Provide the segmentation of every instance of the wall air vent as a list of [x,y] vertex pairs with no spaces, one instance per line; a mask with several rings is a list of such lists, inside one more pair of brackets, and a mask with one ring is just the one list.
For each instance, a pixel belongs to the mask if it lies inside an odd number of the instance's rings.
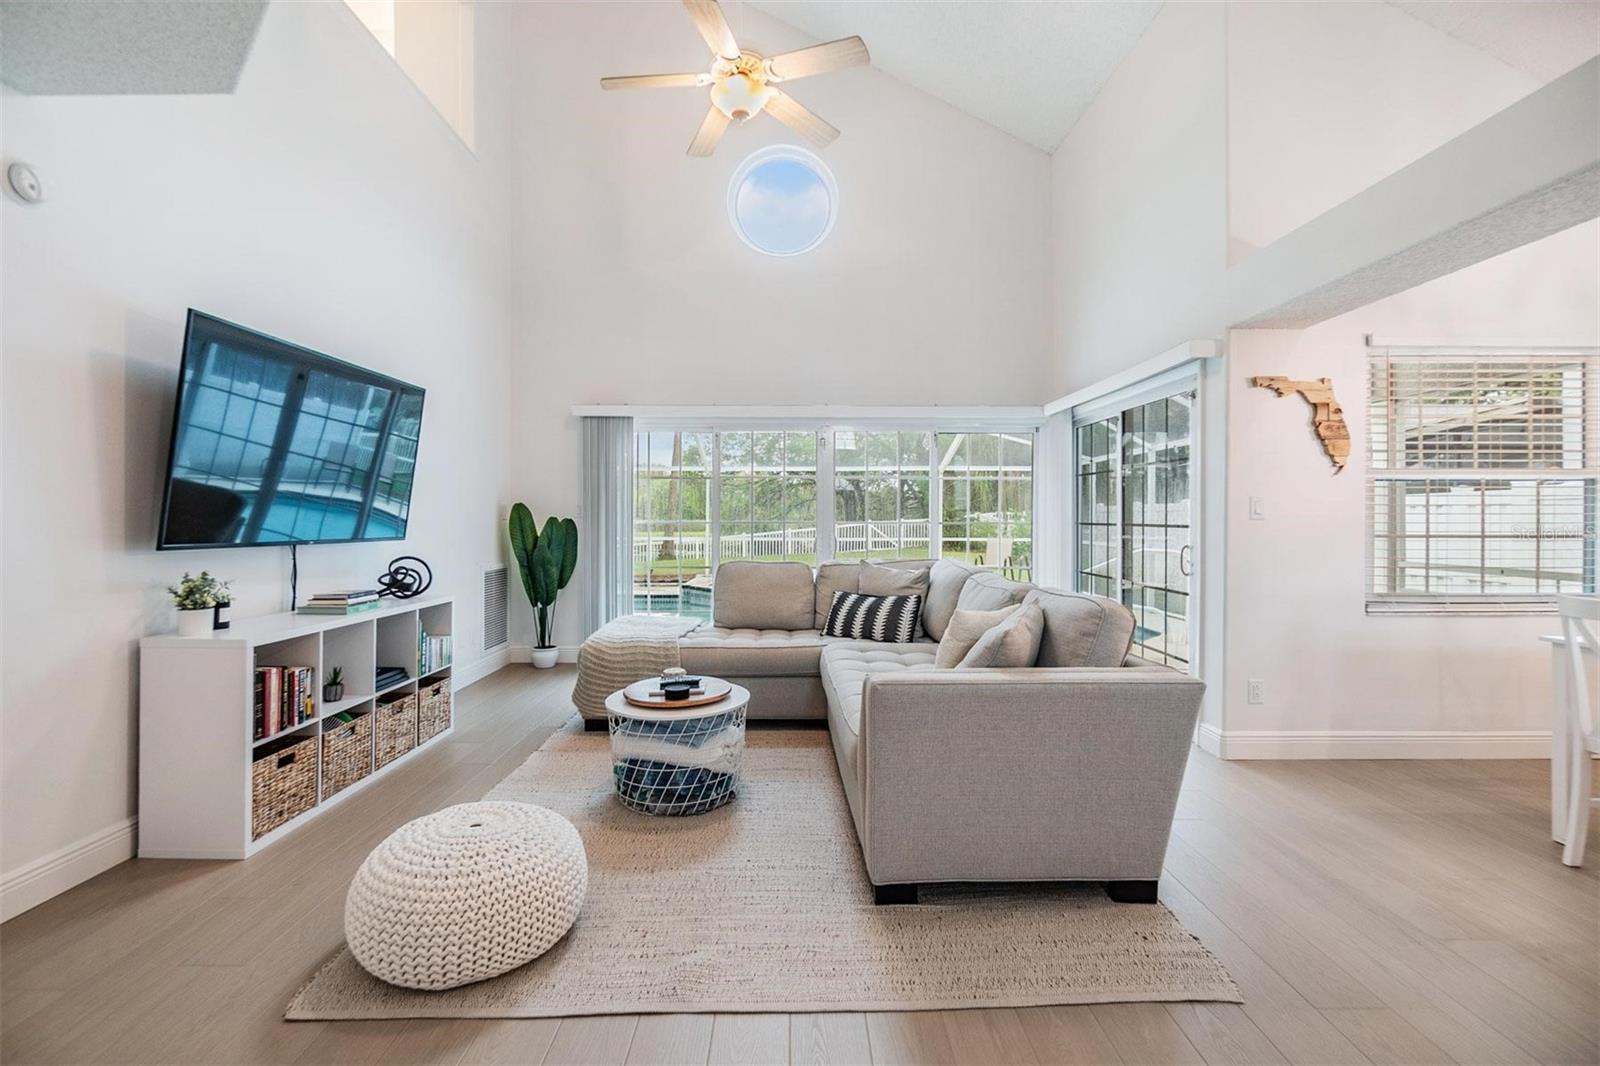
[[508,612],[507,608],[508,568],[502,567],[485,571],[483,587],[483,649],[487,651],[506,644],[508,640]]

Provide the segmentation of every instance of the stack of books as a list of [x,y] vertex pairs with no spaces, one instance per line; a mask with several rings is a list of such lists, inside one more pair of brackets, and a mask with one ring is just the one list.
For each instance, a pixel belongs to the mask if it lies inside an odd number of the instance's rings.
[[371,589],[318,592],[298,609],[298,613],[314,615],[352,615],[376,609],[380,603],[378,591]]
[[307,666],[259,666],[254,671],[254,739],[263,739],[312,720],[316,715],[313,679],[314,669]]
[[419,676],[430,674],[451,664],[452,643],[450,634],[430,634],[424,630],[419,632]]
[[408,680],[410,676],[403,667],[389,666],[379,666],[376,671],[375,678],[376,689],[380,691]]

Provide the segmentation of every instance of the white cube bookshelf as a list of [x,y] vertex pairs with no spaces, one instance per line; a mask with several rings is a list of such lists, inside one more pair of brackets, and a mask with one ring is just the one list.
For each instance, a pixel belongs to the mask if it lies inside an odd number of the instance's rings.
[[[370,715],[379,701],[414,695],[442,681],[453,692],[451,666],[439,663],[427,674],[420,673],[423,634],[442,635],[453,631],[453,600],[441,596],[408,600],[385,600],[379,609],[348,616],[303,615],[291,612],[238,620],[229,628],[198,637],[152,636],[140,641],[140,689],[139,856],[157,858],[242,859],[280,839],[451,734],[453,723],[406,754],[329,796],[323,778],[321,733],[338,729],[337,714]],[[258,837],[252,835],[252,770],[255,759],[274,756],[283,743],[317,736],[318,782],[316,801],[309,809]],[[259,739],[254,736],[254,668],[267,665],[312,667],[315,715],[308,721]],[[329,671],[342,667],[344,697],[328,705],[320,697]],[[375,685],[376,670],[387,665],[405,668],[408,679],[380,688]]]

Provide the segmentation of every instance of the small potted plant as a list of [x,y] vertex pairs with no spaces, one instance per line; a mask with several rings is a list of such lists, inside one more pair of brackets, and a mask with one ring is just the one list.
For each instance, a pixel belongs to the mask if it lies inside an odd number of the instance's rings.
[[216,605],[229,597],[228,584],[217,580],[207,571],[202,571],[197,577],[185,572],[177,586],[170,586],[167,590],[178,612],[178,632],[180,636],[189,637],[204,636],[213,629]]
[[549,517],[541,533],[528,507],[519,502],[511,510],[509,521],[509,536],[525,590],[533,611],[535,627],[535,645],[530,655],[533,665],[539,668],[553,667],[558,659],[559,651],[554,641],[553,627],[554,607],[558,594],[570,581],[577,561],[578,533],[574,520]]
[[336,666],[331,669],[323,688],[323,703],[334,703],[344,699],[344,687],[342,677],[342,667]]

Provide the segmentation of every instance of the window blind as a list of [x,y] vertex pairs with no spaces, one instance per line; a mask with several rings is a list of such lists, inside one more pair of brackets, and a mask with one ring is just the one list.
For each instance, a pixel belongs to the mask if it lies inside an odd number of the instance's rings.
[[1369,370],[1367,519],[1369,534],[1368,612],[1548,610],[1556,592],[1595,591],[1597,491],[1600,487],[1600,349],[1501,350],[1371,348]]

